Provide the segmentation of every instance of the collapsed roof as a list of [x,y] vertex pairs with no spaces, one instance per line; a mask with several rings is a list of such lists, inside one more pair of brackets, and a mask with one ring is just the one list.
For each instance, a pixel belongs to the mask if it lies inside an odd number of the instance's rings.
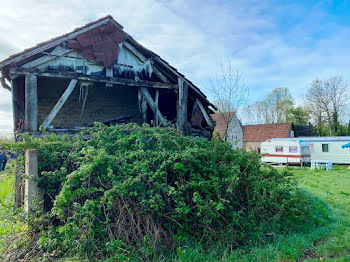
[[31,69],[33,70],[38,63],[39,58],[43,58],[48,56],[55,57],[66,54],[68,51],[77,50],[82,52],[84,58],[88,60],[93,60],[102,64],[107,68],[114,65],[125,66],[118,59],[118,46],[125,45],[129,49],[144,63],[152,64],[152,69],[163,83],[176,84],[179,76],[187,82],[189,87],[199,98],[205,106],[210,106],[216,108],[208,100],[206,96],[197,87],[175,68],[170,65],[158,55],[144,47],[123,30],[123,26],[114,20],[112,16],[109,15],[84,26],[77,28],[70,32],[38,44],[35,46],[13,55],[0,62],[0,69],[2,73],[1,82],[4,88],[11,90],[6,83],[5,78],[9,81],[9,70],[11,67]]

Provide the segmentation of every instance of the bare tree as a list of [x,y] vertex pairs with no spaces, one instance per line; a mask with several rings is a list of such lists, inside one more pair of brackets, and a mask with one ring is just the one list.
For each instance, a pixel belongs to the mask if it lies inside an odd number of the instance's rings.
[[245,108],[245,122],[253,124],[260,124],[281,123],[288,122],[292,113],[293,105],[293,98],[290,93],[288,88],[275,88],[271,93],[266,96],[264,100],[257,102]]
[[232,61],[228,59],[226,60],[220,60],[220,71],[215,78],[210,78],[209,83],[208,90],[214,98],[214,102],[213,102],[218,109],[218,112],[222,113],[225,122],[228,127],[235,114],[236,115],[240,115],[240,112],[247,102],[249,91],[249,89],[244,80],[241,73],[233,68]]
[[244,121],[247,124],[264,124],[266,121],[266,115],[267,110],[266,105],[263,101],[259,101],[245,107],[243,115]]
[[346,119],[341,119],[341,116],[345,111],[350,98],[349,94],[348,87],[344,81],[342,76],[336,76],[328,79],[324,80],[317,79],[312,82],[311,86],[308,91],[305,98],[305,103],[307,107],[310,111],[317,126],[318,126],[319,134],[324,123],[326,123],[328,127],[328,132],[331,137],[335,131],[336,133],[340,122]]

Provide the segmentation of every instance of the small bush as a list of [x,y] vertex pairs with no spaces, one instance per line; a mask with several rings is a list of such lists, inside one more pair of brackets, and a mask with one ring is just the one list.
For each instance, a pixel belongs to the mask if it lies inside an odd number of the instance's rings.
[[92,128],[78,135],[59,138],[54,135],[47,135],[42,139],[35,139],[28,137],[22,147],[37,148],[39,155],[41,176],[40,183],[46,192],[45,204],[47,212],[41,223],[41,236],[38,243],[40,248],[47,252],[56,251],[55,255],[69,254],[81,256],[117,259],[121,260],[129,257],[150,258],[158,252],[174,251],[186,243],[196,243],[206,247],[218,241],[231,248],[267,240],[271,237],[304,229],[305,223],[309,226],[323,221],[325,216],[315,214],[308,196],[298,191],[295,181],[288,172],[280,172],[268,167],[262,167],[258,155],[240,150],[232,150],[229,145],[216,140],[210,141],[181,136],[179,132],[173,129],[142,127],[135,125],[127,125],[112,127],[97,124]]

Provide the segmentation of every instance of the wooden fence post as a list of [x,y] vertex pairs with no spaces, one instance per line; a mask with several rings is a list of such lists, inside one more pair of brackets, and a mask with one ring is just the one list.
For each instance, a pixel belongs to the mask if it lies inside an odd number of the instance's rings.
[[39,176],[38,171],[38,162],[37,151],[35,150],[26,150],[25,157],[25,173],[27,177],[25,181],[25,193],[24,204],[25,210],[29,216],[33,212],[36,204],[40,204],[43,200],[43,195],[39,187],[38,186],[38,180]]

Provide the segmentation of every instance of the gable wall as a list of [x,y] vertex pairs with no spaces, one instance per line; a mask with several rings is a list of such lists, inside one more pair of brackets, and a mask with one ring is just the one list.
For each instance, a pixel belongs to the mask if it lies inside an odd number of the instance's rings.
[[236,116],[234,116],[232,120],[229,124],[226,134],[227,138],[227,141],[231,143],[232,144],[232,148],[243,148],[243,130],[241,125],[240,122]]

